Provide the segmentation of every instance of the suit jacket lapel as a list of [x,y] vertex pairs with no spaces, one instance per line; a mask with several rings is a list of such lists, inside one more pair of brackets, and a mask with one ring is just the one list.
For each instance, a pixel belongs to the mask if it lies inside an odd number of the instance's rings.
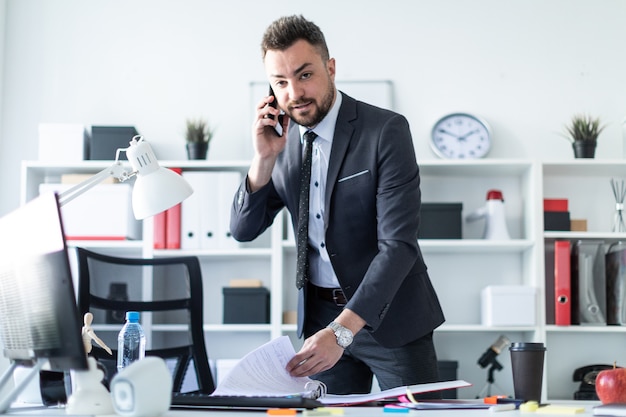
[[334,134],[327,176],[325,196],[324,224],[327,228],[329,216],[331,197],[342,165],[351,139],[354,131],[351,121],[356,119],[356,101],[350,97],[338,91],[338,93],[343,95],[341,107],[339,111]]

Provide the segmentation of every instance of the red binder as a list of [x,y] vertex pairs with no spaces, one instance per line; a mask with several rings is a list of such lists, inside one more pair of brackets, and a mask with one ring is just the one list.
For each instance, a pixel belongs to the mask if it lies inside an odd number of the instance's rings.
[[154,249],[166,249],[166,212],[164,211],[154,216],[154,222],[153,220],[154,228],[154,234],[153,243]]
[[[175,206],[167,210],[166,211],[166,249],[181,249],[181,205],[180,203]],[[169,168],[180,175],[182,172],[182,168]]]
[[554,264],[554,277],[555,299],[555,325],[571,325],[571,272],[570,241],[555,241]]
[[181,205],[180,203],[175,206],[171,208],[166,211],[166,249],[181,249]]

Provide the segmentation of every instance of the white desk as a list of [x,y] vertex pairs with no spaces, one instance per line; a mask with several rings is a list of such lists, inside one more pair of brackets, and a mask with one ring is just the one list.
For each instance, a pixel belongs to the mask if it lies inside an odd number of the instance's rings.
[[[570,405],[580,407],[585,407],[585,412],[578,414],[551,414],[523,413],[518,410],[496,412],[492,412],[487,409],[471,410],[410,410],[409,413],[393,413],[385,412],[382,407],[343,407],[343,415],[347,417],[398,417],[402,416],[415,417],[518,417],[522,416],[527,417],[540,417],[544,416],[561,417],[586,417],[593,416],[592,407],[600,403],[595,402],[580,402],[568,402],[558,403],[561,405]],[[161,417],[192,417],[189,413],[199,413],[198,417],[212,416],[233,417],[269,416],[266,412],[234,411],[184,411],[177,410],[171,411]],[[304,415],[301,413],[297,413],[296,417]],[[340,416],[328,416],[331,417],[342,417]]]
[[[558,405],[584,407],[586,412],[578,414],[551,414],[523,413],[518,410],[496,412],[492,412],[487,409],[473,410],[411,410],[407,413],[386,413],[382,407],[342,407],[343,415],[349,417],[393,417],[397,416],[422,417],[518,417],[539,417],[543,416],[562,417],[586,417],[593,416],[592,407],[599,404],[598,402],[578,401],[566,402],[553,402],[552,404]],[[160,416],[164,417],[242,417],[269,416],[265,411],[213,410],[209,411],[189,410],[172,410]],[[37,410],[25,410],[7,413],[11,416],[44,416],[57,417],[66,415],[62,409]],[[303,413],[298,412],[295,416],[302,417]]]

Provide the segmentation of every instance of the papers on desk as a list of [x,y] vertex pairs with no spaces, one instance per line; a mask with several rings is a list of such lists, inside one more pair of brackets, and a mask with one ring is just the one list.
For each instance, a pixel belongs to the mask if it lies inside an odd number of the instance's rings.
[[417,394],[471,386],[471,384],[462,380],[456,380],[454,381],[449,381],[414,385],[394,388],[374,393],[364,394],[338,395],[327,394],[325,397],[319,399],[324,405],[354,405],[374,401],[378,401],[395,398],[402,396],[406,396],[408,390],[413,394]]
[[419,401],[415,403],[400,403],[397,405],[408,408],[419,410],[433,410],[456,409],[489,409],[494,405],[484,403],[484,401],[476,400],[428,400],[424,401]]
[[292,377],[286,370],[286,365],[295,354],[293,346],[287,336],[281,336],[263,345],[249,353],[236,364],[218,385],[212,395],[219,396],[235,395],[244,396],[293,396],[297,395],[309,398],[317,398],[323,395],[324,388],[322,383],[306,377]]
[[238,362],[218,385],[213,395],[266,396],[292,396],[297,395],[309,398],[315,398],[326,405],[351,405],[399,397],[407,394],[407,388],[414,394],[472,386],[468,382],[460,380],[414,385],[407,387],[400,387],[369,394],[337,395],[326,394],[324,384],[306,377],[302,378],[292,377],[286,370],[286,366],[290,359],[295,355],[295,351],[288,336],[281,336],[265,344],[251,352]]
[[593,409],[593,414],[599,416],[626,416],[626,404],[620,404],[616,403],[614,404],[606,404],[595,406]]

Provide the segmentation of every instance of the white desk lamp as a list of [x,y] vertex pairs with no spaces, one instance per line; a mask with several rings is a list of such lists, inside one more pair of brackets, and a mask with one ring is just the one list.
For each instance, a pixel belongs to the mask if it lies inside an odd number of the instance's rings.
[[[64,192],[59,194],[59,205],[64,205],[100,183],[109,177],[113,177],[122,182],[136,176],[132,194],[132,205],[135,218],[141,220],[164,211],[181,202],[192,194],[193,190],[183,177],[170,170],[160,166],[150,145],[139,135],[133,137],[128,148],[117,150],[114,164]],[[122,151],[126,152],[127,158],[132,167],[132,171],[127,171],[119,160],[119,156]]]

